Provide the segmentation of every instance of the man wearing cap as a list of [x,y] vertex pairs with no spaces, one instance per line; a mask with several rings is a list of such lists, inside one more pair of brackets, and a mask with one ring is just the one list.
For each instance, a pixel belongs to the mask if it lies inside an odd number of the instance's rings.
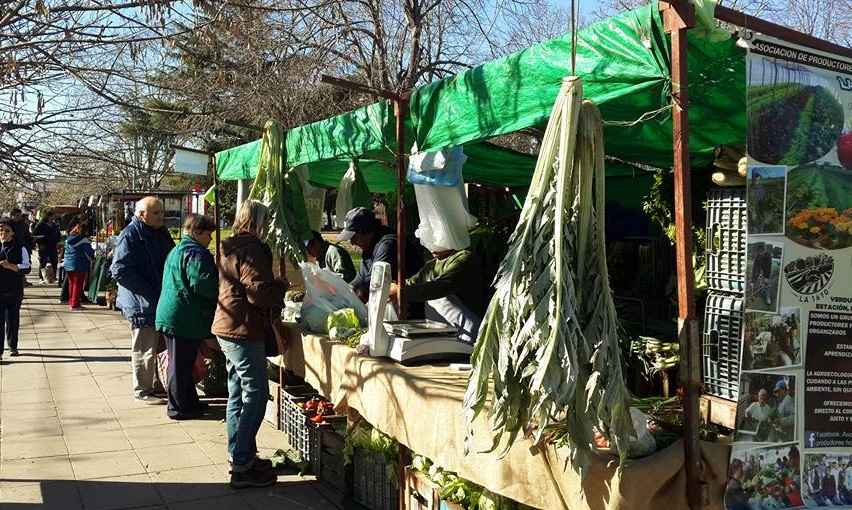
[[789,441],[793,439],[793,435],[795,424],[795,403],[793,397],[789,395],[789,389],[787,383],[783,378],[776,382],[774,389],[774,393],[776,398],[778,415],[775,419],[776,424],[780,426],[781,431],[774,434],[776,437],[771,441]]
[[356,274],[354,266],[349,253],[343,248],[337,244],[332,244],[325,240],[319,232],[311,230],[312,237],[304,242],[308,254],[316,260],[319,267],[331,271],[340,275],[345,281],[350,282],[355,278]]
[[[353,208],[348,212],[345,219],[344,228],[339,235],[340,241],[348,241],[362,250],[362,261],[355,277],[349,283],[355,293],[365,303],[369,297],[369,288],[372,271],[372,267],[375,262],[388,262],[391,267],[391,274],[398,275],[397,246],[397,236],[395,232],[386,226],[381,224],[372,211],[363,207]],[[405,277],[409,277],[418,271],[424,264],[419,249],[406,245]],[[413,310],[409,310],[412,317],[418,316]]]

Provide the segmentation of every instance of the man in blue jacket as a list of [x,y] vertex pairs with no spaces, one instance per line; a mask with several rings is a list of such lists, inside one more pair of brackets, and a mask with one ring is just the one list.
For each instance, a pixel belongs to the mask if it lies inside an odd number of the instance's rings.
[[111,268],[111,274],[118,284],[117,305],[130,323],[132,343],[131,359],[133,370],[133,392],[137,402],[149,404],[165,404],[163,386],[157,374],[156,357],[160,334],[155,328],[156,309],[161,290],[163,271],[167,255],[175,245],[164,223],[164,205],[158,198],[150,196],[137,201],[135,214],[130,223],[119,235]]

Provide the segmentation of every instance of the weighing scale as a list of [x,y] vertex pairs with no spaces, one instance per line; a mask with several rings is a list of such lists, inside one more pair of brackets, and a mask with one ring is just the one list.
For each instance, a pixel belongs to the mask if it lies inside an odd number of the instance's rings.
[[370,294],[367,306],[368,312],[368,330],[362,337],[360,343],[368,346],[370,355],[380,357],[388,357],[404,365],[430,361],[468,361],[474,346],[458,339],[458,328],[439,322],[427,320],[397,321],[385,321],[387,300],[392,277],[389,264],[385,262],[377,262],[373,264],[370,285]]
[[457,328],[446,324],[427,320],[415,320],[411,321],[384,321],[384,326],[389,336],[390,346],[388,357],[404,365],[420,363],[430,361],[468,361],[473,350],[473,346],[458,339],[457,334]]

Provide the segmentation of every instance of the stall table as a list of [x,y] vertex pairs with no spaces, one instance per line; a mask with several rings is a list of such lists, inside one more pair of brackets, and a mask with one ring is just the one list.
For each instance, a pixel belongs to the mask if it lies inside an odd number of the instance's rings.
[[[322,336],[301,333],[295,325],[289,325],[291,341],[284,358],[284,364],[333,401],[337,408],[353,410],[375,427],[393,437],[412,451],[425,456],[437,464],[501,495],[540,509],[555,510],[562,508],[561,498],[570,509],[688,509],[683,446],[681,441],[649,457],[628,461],[620,472],[616,456],[602,455],[595,461],[583,481],[566,462],[566,451],[555,447],[533,448],[532,439],[522,439],[516,442],[503,458],[496,452],[484,453],[491,441],[487,419],[478,419],[474,424],[474,439],[468,455],[464,455],[464,443],[467,427],[466,418],[460,414],[469,375],[440,364],[407,367],[386,359],[358,356],[352,348]],[[704,479],[708,484],[711,504],[708,508],[721,509],[730,447],[717,443],[701,443],[701,451]]]

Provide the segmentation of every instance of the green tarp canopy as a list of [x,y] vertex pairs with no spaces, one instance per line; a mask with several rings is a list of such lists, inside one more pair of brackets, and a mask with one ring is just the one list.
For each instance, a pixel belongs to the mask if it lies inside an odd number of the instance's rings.
[[[489,138],[529,127],[544,128],[563,77],[570,74],[571,36],[567,34],[413,90],[407,122],[406,144],[416,141],[420,150],[432,151],[464,144],[468,159],[464,167],[465,181],[510,186],[528,186],[536,158],[481,142]],[[576,74],[582,78],[585,98],[595,101],[603,114],[606,154],[619,160],[664,168],[673,166],[669,40],[663,29],[656,2],[578,30]],[[395,189],[394,152],[396,148],[393,111],[385,100],[367,107],[287,131],[287,165],[308,164],[312,183],[336,187],[346,169],[348,158],[358,157],[370,191],[379,192]],[[736,46],[734,38],[716,42],[688,33],[690,156],[693,167],[710,165],[714,149],[721,144],[743,144],[746,131],[745,104],[745,50]],[[261,142],[257,141],[217,153],[217,172],[220,179],[253,178]]]

